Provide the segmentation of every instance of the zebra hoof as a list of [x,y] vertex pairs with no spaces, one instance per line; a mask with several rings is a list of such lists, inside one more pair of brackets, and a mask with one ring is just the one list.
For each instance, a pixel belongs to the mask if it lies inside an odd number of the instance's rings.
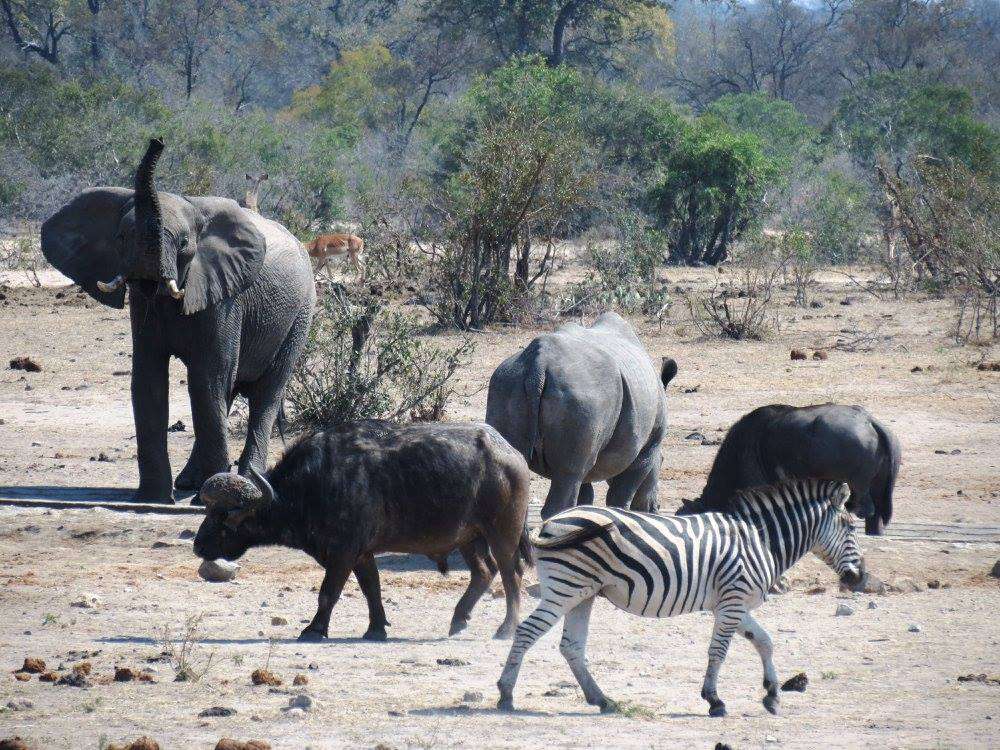
[[779,699],[775,696],[766,696],[763,700],[763,704],[767,711],[773,715],[777,715],[778,711]]
[[727,714],[726,710],[725,705],[722,701],[712,704],[709,711],[709,715],[712,717],[725,717]]

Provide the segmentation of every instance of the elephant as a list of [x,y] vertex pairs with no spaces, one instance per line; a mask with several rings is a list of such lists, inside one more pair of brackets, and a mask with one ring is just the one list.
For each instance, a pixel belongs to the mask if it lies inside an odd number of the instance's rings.
[[661,464],[660,444],[667,428],[666,387],[677,372],[676,361],[664,356],[659,375],[631,325],[615,312],[604,312],[589,329],[572,323],[534,339],[525,349],[502,362],[489,381],[486,421],[523,455],[533,471],[552,480],[541,514],[544,520],[576,504],[593,503],[593,481],[609,481],[607,505],[652,512],[658,508],[658,474]]
[[174,483],[179,490],[195,490],[211,475],[230,468],[226,431],[228,412],[236,395],[248,398],[249,414],[246,442],[238,463],[241,474],[251,466],[264,471],[271,430],[282,406],[286,384],[306,343],[317,296],[309,259],[301,243],[282,225],[240,207],[234,200],[217,197],[189,197],[155,190],[154,169],[165,144],[152,138],[136,172],[134,190],[117,187],[97,187],[84,190],[43,223],[40,247],[48,261],[101,303],[121,310],[128,293],[133,353],[131,388],[140,480],[135,500],[173,503],[171,468],[167,451],[168,395],[168,365],[171,355],[185,363],[195,438],[191,456]]
[[787,480],[812,478],[845,482],[851,487],[851,498],[847,507],[865,520],[866,534],[880,536],[892,518],[894,489],[901,461],[901,448],[897,437],[862,407],[828,403],[803,407],[775,404],[757,408],[745,415],[729,429],[718,451],[700,498],[685,502],[677,514],[728,511],[737,491]]

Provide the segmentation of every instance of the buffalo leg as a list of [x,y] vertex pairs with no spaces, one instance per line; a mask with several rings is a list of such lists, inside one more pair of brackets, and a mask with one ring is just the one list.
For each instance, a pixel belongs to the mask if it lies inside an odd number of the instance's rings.
[[327,636],[332,609],[340,597],[343,588],[351,572],[351,566],[346,564],[328,567],[320,588],[318,599],[318,609],[312,621],[301,633],[299,637],[299,641],[319,641]]
[[382,602],[378,569],[373,554],[367,553],[359,559],[354,568],[354,573],[361,589],[367,601],[369,612],[369,628],[362,637],[366,640],[382,641],[387,640],[386,627],[389,623],[386,618]]
[[449,635],[454,635],[466,629],[471,616],[472,609],[488,589],[496,573],[496,568],[490,565],[490,551],[484,538],[478,536],[474,541],[461,547],[460,551],[470,570],[470,580],[469,585],[456,606],[449,630]]
[[520,527],[516,527],[515,533],[504,533],[496,529],[487,530],[487,541],[498,566],[505,593],[506,607],[505,618],[493,637],[497,639],[508,639],[512,637],[519,622],[521,575],[519,571],[519,555]]

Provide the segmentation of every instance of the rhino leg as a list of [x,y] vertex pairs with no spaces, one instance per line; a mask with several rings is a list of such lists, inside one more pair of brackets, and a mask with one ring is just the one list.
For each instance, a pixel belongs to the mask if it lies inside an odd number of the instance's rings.
[[550,488],[541,512],[542,519],[546,520],[552,516],[564,510],[574,507],[580,494],[582,485],[579,477],[556,476],[551,479]]
[[577,501],[577,505],[592,505],[594,502],[594,491],[592,483],[585,483],[580,486]]

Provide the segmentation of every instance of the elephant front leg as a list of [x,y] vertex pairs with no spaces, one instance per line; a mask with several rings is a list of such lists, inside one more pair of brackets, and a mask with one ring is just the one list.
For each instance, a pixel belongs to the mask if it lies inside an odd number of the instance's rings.
[[155,342],[139,336],[134,336],[132,379],[131,386],[133,411],[135,423],[140,483],[134,499],[149,502],[172,503],[171,471],[167,448],[169,354]]
[[226,431],[229,406],[229,378],[224,374],[216,372],[212,374],[189,368],[188,386],[195,434],[195,445],[189,461],[177,479],[175,485],[179,490],[198,490],[206,479],[216,473],[227,471],[230,465]]

